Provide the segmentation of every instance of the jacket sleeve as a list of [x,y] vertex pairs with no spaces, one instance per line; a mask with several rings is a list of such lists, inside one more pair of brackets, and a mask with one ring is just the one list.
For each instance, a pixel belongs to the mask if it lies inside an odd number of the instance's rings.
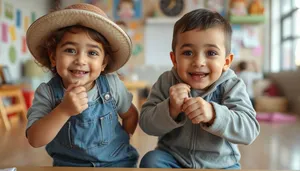
[[169,111],[169,89],[172,84],[172,80],[170,80],[170,73],[165,73],[159,77],[158,81],[154,84],[146,101],[142,107],[141,111],[139,124],[142,130],[146,133],[150,135],[157,136],[161,136],[171,131],[176,128],[183,126],[186,120],[186,117],[182,117],[181,118],[182,114],[180,114],[176,121],[171,118]]
[[252,143],[255,140],[259,133],[260,129],[259,123],[256,119],[256,113],[252,106],[251,102],[247,93],[245,85],[239,78],[233,78],[235,79],[228,80],[225,84],[222,104],[212,102],[216,115],[216,117],[213,124],[209,126],[203,124],[201,125],[203,129],[215,135],[219,136],[228,140],[229,142],[237,144],[243,144],[247,145]]

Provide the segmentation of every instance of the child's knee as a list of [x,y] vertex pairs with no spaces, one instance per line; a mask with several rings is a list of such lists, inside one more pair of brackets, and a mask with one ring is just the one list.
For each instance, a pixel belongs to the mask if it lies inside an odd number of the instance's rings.
[[140,164],[140,168],[157,168],[158,166],[160,156],[161,157],[160,153],[156,150],[152,151],[151,151],[145,154],[141,160]]

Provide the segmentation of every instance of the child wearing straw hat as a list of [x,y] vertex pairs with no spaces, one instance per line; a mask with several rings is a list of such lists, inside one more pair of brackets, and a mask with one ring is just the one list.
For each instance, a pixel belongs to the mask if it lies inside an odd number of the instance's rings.
[[[49,13],[35,21],[28,30],[26,36],[28,48],[38,63],[52,71],[54,76],[48,83],[43,83],[37,88],[32,106],[28,111],[28,122],[26,132],[29,143],[34,147],[41,147],[46,145],[46,150],[53,159],[53,166],[109,167],[135,167],[138,159],[138,154],[136,150],[129,142],[130,135],[134,133],[138,120],[138,111],[132,103],[132,96],[114,72],[123,66],[129,59],[131,55],[132,44],[130,38],[118,25],[111,21],[101,9],[95,6],[87,4],[74,4],[64,9]],[[122,126],[118,120],[118,114],[122,120]]]

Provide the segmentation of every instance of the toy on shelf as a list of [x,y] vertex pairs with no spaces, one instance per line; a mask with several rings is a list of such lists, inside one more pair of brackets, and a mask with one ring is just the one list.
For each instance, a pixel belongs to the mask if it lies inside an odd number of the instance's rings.
[[249,10],[249,14],[252,15],[262,15],[264,12],[264,7],[261,1],[262,0],[254,0],[250,3]]
[[247,7],[246,0],[231,0],[230,3],[230,14],[236,16],[243,16],[247,15]]

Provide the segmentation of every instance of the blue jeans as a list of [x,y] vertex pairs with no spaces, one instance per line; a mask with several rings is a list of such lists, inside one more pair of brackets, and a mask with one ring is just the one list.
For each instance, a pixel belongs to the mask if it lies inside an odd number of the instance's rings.
[[176,160],[172,155],[164,151],[160,150],[154,150],[145,154],[142,159],[140,163],[140,168],[182,168],[182,166]]
[[76,167],[106,167],[123,168],[136,168],[137,159],[132,159],[134,160],[126,160],[114,162],[108,163],[90,162],[86,162],[70,161],[65,161],[57,160],[53,161],[53,166],[64,167],[71,167],[69,166]]
[[[159,150],[158,149],[149,152],[144,155],[145,156],[141,159],[140,166],[138,167],[143,168],[184,168],[171,154],[165,151]],[[240,169],[240,165],[241,164],[237,163],[236,164],[227,168],[223,168],[223,169],[227,169],[236,170]]]
[[238,163],[235,164],[235,165],[225,168],[222,169],[231,170],[240,170],[241,168],[240,164]]

